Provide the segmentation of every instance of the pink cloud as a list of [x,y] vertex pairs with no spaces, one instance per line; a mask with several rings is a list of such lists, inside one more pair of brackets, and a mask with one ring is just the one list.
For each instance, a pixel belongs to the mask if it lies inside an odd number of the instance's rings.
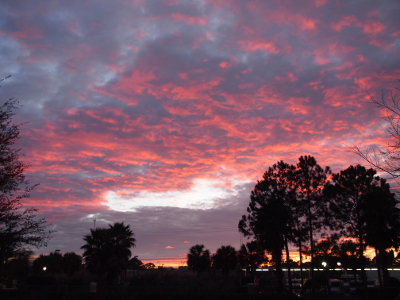
[[348,16],[343,16],[337,23],[333,24],[332,23],[332,28],[336,31],[340,31],[342,30],[344,26],[351,26],[355,25],[357,26],[361,26],[361,22],[353,15],[346,15]]
[[[240,185],[251,186],[270,165],[281,159],[295,163],[298,156],[311,153],[322,164],[332,164],[337,169],[361,161],[342,149],[350,141],[368,144],[385,143],[385,133],[380,126],[379,112],[370,105],[366,89],[380,96],[381,89],[392,89],[400,75],[396,45],[399,35],[398,22],[382,4],[367,1],[365,6],[355,8],[350,2],[340,7],[326,0],[317,0],[306,3],[289,5],[285,2],[206,1],[201,4],[172,1],[159,6],[139,1],[107,6],[86,3],[77,15],[72,3],[63,7],[40,2],[47,9],[40,12],[28,4],[6,18],[6,24],[0,37],[10,50],[5,52],[6,67],[18,71],[8,91],[6,82],[1,90],[24,101],[21,123],[30,122],[22,128],[21,146],[24,162],[33,166],[26,171],[32,182],[41,182],[26,203],[41,208],[55,224],[59,220],[77,224],[98,210],[105,214],[104,223],[126,218],[134,224],[135,218],[111,211],[103,205],[110,190],[125,200],[142,192],[189,192],[198,178],[207,179],[228,193],[238,192]],[[190,237],[179,235],[176,240],[161,240],[160,245],[182,245],[168,248],[173,255],[185,253],[184,245]],[[165,208],[157,219],[150,216],[142,224],[155,224],[147,238],[161,237],[156,229],[173,209]],[[138,248],[138,252],[146,258],[153,257],[155,252]],[[66,20],[52,21],[55,13],[62,13]],[[237,204],[236,208],[249,199],[246,193]],[[222,206],[232,200],[226,198],[215,204]],[[233,224],[227,231],[236,233],[237,224]],[[227,206],[230,216],[241,215],[240,211],[231,212]],[[67,211],[65,217],[58,211],[60,207]],[[70,213],[75,207],[79,218]],[[174,221],[176,211],[167,218]],[[199,211],[199,216],[213,211]],[[139,233],[142,228],[135,224]]]
[[197,25],[204,25],[207,23],[207,19],[203,17],[198,17],[187,15],[182,14],[178,13],[172,13],[171,16],[174,19],[178,21],[182,21],[188,24],[192,25],[196,24]]
[[376,34],[382,32],[385,28],[385,26],[379,21],[371,21],[366,24],[364,24],[363,28],[363,32],[370,34]]

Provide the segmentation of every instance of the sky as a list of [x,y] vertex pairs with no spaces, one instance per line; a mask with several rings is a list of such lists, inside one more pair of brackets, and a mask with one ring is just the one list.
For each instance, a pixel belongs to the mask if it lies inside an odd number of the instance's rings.
[[388,144],[389,139],[381,113],[371,101],[368,94],[387,97],[400,86],[400,2],[396,0],[301,1],[177,0],[107,0],[29,1],[0,1],[0,53],[1,77],[12,76],[1,83],[0,102],[15,97],[23,106],[16,111],[14,122],[24,123],[18,145],[21,149],[21,159],[31,167],[25,173],[32,184],[41,183],[22,204],[39,208],[38,217],[45,217],[54,233],[47,247],[34,249],[36,254],[54,251],[82,253],[83,237],[94,227],[105,227],[115,222],[128,223],[135,234],[136,246],[132,251],[141,261],[169,265],[184,265],[189,247],[201,243],[213,253],[222,245],[238,246],[246,240],[239,234],[237,226],[249,203],[251,190],[267,168],[280,160],[296,165],[300,155],[313,155],[321,166],[330,166],[334,172],[365,161],[349,151],[348,145],[369,146]]

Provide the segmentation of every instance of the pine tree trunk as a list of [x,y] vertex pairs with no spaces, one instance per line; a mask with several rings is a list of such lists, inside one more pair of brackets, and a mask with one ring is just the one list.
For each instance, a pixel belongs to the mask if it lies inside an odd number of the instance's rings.
[[289,290],[291,295],[293,294],[292,281],[291,274],[290,263],[290,259],[288,243],[287,236],[285,236],[285,247],[286,253],[287,269],[289,285]]

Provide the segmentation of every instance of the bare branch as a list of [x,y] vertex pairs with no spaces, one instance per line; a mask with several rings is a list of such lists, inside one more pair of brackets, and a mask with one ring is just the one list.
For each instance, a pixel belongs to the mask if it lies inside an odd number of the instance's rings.
[[[390,92],[390,96],[386,99],[383,91],[380,99],[376,99],[373,95],[367,92],[370,98],[372,103],[376,104],[379,109],[383,110],[384,114],[382,118],[386,121],[387,125],[385,129],[391,136],[390,142],[386,146],[365,148],[355,145],[348,146],[349,151],[358,155],[368,163],[375,168],[385,172],[395,178],[400,176],[400,95],[392,92]],[[400,90],[397,87],[396,90]]]

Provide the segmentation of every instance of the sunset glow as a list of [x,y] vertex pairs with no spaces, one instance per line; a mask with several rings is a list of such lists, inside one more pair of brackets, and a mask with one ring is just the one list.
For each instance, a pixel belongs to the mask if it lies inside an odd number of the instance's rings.
[[388,144],[389,138],[381,112],[371,102],[367,91],[379,98],[400,87],[400,36],[399,1],[292,1],[282,0],[248,1],[229,0],[213,1],[129,1],[39,1],[3,1],[0,5],[0,59],[3,76],[13,75],[0,85],[1,101],[14,97],[23,105],[16,112],[14,122],[23,123],[19,145],[23,161],[31,166],[26,175],[32,184],[40,183],[23,205],[39,208],[38,217],[45,217],[56,231],[47,248],[33,249],[37,255],[60,249],[62,253],[73,251],[82,255],[83,236],[93,227],[104,227],[113,222],[128,223],[135,234],[136,246],[131,253],[144,262],[168,266],[184,265],[189,247],[203,243],[213,254],[220,245],[232,245],[238,250],[243,239],[237,228],[239,220],[246,211],[251,190],[267,168],[279,160],[295,165],[300,155],[313,155],[321,166],[330,166],[334,172],[365,161],[348,151],[348,145],[368,146]]

